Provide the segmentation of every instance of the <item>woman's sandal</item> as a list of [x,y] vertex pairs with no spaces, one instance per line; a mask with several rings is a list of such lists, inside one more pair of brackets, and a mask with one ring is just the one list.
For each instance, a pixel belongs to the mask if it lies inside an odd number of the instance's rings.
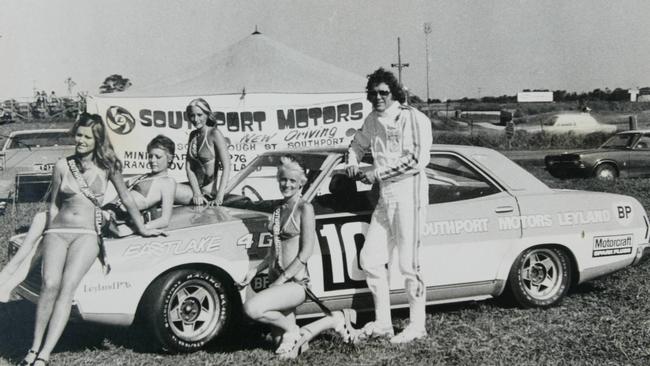
[[291,351],[295,344],[300,340],[301,336],[300,329],[290,332],[285,332],[282,336],[282,340],[279,345],[275,352],[275,353],[279,355]]
[[356,324],[356,312],[351,309],[342,309],[341,312],[343,316],[343,325],[335,330],[340,334],[343,339],[344,343],[357,343],[360,333],[360,331],[354,328],[352,324]]
[[279,354],[280,359],[293,359],[305,352],[309,349],[309,341],[313,336],[308,329],[301,329],[300,331],[301,337],[294,343],[293,347],[289,351]]
[[[18,365],[19,366],[32,366],[35,362],[37,358],[35,357],[38,356],[37,352],[32,349],[30,349],[25,357]],[[27,360],[27,359],[30,355],[34,355],[35,358],[31,361]]]

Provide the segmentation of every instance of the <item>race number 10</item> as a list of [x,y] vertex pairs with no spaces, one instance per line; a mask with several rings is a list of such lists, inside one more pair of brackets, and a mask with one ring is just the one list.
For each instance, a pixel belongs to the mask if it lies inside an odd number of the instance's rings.
[[360,221],[347,221],[350,217],[327,220],[319,226],[318,235],[321,248],[323,265],[324,290],[336,290],[348,288],[359,288],[366,287],[365,276],[359,264],[359,254],[364,241],[368,223]]

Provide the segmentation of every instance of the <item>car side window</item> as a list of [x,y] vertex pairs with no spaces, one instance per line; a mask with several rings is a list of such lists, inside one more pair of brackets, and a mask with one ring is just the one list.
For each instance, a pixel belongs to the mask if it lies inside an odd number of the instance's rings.
[[[370,185],[348,177],[344,163],[337,165],[330,175],[324,179],[312,203],[316,214],[323,214],[345,212],[361,212],[371,210],[374,208],[378,199],[378,187],[375,185]],[[361,170],[367,170],[373,167],[370,164],[363,162],[359,165]]]
[[488,196],[499,192],[499,189],[484,176],[466,162],[456,155],[448,154],[432,154],[426,170],[429,186],[429,203],[432,204],[458,201]]
[[634,147],[635,150],[649,150],[650,148],[650,134],[643,134],[636,143]]

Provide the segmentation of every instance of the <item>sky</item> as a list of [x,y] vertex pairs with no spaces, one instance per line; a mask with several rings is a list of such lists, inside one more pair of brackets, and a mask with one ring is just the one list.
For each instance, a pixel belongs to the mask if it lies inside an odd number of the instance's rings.
[[[401,39],[401,60],[410,65],[402,70],[402,81],[407,88],[424,99],[427,95],[427,48],[429,97],[439,99],[507,95],[513,95],[525,88],[576,91],[650,86],[650,1],[556,0],[484,1],[392,0],[317,0],[178,1],[174,0],[0,0],[0,99],[31,97],[34,89],[68,95],[65,80],[69,77],[76,83],[73,94],[83,90],[96,95],[102,82],[110,74],[121,74],[136,84],[145,85],[166,75],[172,75],[251,34],[257,27],[265,35],[303,53],[360,75],[367,75],[380,66],[388,68],[397,61],[397,38]],[[425,37],[424,23],[431,23],[431,33]]]

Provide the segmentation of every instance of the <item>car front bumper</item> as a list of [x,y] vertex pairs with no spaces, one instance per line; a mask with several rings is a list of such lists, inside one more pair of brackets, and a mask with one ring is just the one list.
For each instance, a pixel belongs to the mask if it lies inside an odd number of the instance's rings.
[[553,176],[557,178],[583,178],[590,177],[593,171],[583,163],[579,161],[548,161],[548,159],[545,163],[547,171]]

